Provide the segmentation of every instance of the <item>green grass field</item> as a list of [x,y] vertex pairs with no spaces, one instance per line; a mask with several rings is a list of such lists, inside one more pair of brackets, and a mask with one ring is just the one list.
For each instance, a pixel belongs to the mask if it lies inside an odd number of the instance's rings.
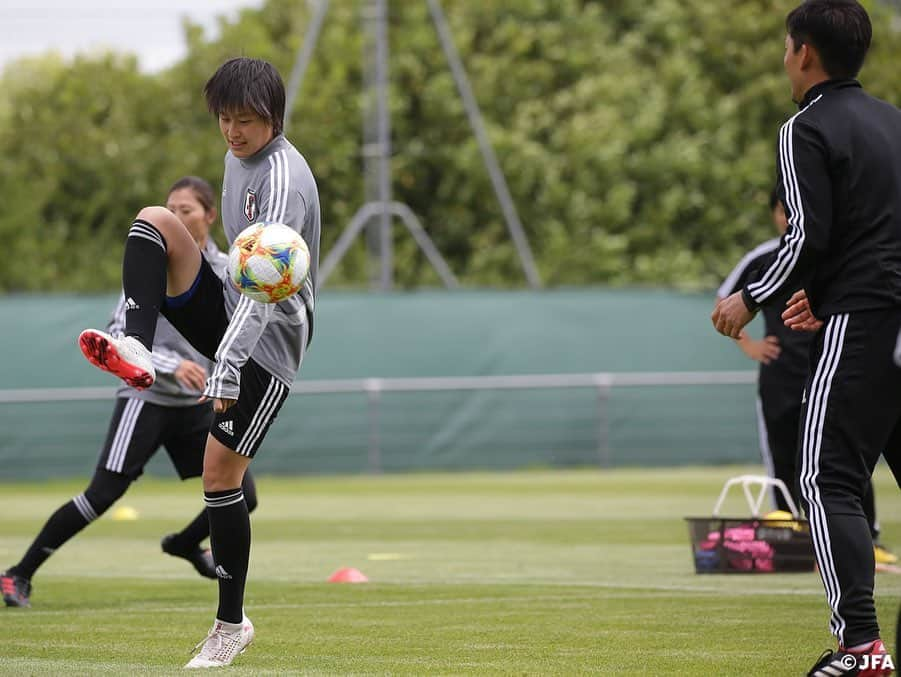
[[[253,542],[246,610],[256,626],[257,640],[229,671],[234,674],[421,674],[794,675],[804,674],[824,648],[831,647],[824,596],[817,574],[695,575],[684,517],[708,515],[725,478],[758,468],[712,468],[326,478],[257,478],[261,505],[253,517]],[[199,483],[143,478],[121,502],[138,510],[138,521],[113,521],[108,514],[60,550],[35,577],[32,609],[0,609],[0,675],[170,674],[179,670],[209,627],[215,609],[216,583],[197,577],[189,565],[159,552],[159,537],[176,529],[201,506]],[[16,561],[47,517],[59,504],[84,489],[81,482],[0,485],[0,568]],[[885,542],[901,550],[901,497],[890,475],[881,468],[875,479]],[[885,638],[894,637],[901,576],[877,574],[877,601]],[[371,580],[367,585],[329,584],[328,575],[343,565],[361,569]],[[736,494],[726,514],[747,513]]]

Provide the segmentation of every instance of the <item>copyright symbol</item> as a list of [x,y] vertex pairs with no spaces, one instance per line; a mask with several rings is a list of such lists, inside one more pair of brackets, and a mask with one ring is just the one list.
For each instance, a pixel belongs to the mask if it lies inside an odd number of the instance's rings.
[[840,661],[843,667],[847,669],[854,669],[857,665],[857,658],[850,654],[846,654],[841,657]]

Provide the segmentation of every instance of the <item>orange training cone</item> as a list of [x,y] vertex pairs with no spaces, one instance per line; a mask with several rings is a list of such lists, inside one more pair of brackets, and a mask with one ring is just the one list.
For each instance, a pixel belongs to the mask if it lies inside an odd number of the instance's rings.
[[354,568],[340,568],[329,577],[328,582],[337,583],[363,583],[368,582],[369,579],[360,571]]

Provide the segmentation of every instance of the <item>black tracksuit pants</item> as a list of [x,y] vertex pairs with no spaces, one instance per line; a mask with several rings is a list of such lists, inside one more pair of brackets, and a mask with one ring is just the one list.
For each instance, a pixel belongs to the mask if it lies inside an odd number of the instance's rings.
[[811,367],[806,387],[799,434],[798,478],[802,499],[811,527],[816,556],[831,612],[830,628],[841,646],[850,647],[875,639],[879,634],[873,597],[875,564],[871,536],[862,504],[875,463],[882,454],[898,480],[901,457],[901,357],[899,350],[901,307],[831,315],[815,338],[811,351]]
[[[784,396],[782,392],[769,395],[765,390],[759,394],[759,421],[761,440],[761,451],[764,463],[772,477],[779,479],[785,484],[796,507],[802,508],[797,480],[799,423],[801,421],[803,384],[797,387],[797,405],[772,411],[766,404],[771,401],[780,402]],[[875,506],[875,498],[872,483],[868,482],[862,505],[872,537],[875,543],[880,535]],[[773,495],[776,507],[780,510],[790,512],[790,507],[781,491],[773,489]]]

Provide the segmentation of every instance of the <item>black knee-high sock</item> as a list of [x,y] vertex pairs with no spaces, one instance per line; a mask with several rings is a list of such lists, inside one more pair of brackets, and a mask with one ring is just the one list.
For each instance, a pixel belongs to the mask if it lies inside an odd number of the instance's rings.
[[127,237],[123,261],[123,288],[126,299],[125,332],[126,336],[134,336],[144,344],[148,349],[152,348],[158,316],[165,298],[168,260],[166,242],[162,235],[151,223],[139,219],[134,222]]
[[[205,508],[182,530],[175,535],[176,543],[182,548],[187,550],[200,546],[201,542],[209,536],[210,532],[209,517]],[[255,482],[249,469],[245,473],[242,485],[243,493],[248,512],[253,512],[257,504]]]
[[32,577],[37,570],[53,553],[57,549],[78,533],[98,516],[93,507],[82,493],[67,503],[58,508],[47,521],[18,564],[8,569],[9,573],[28,579]]
[[210,528],[209,517],[206,508],[205,508],[197,514],[193,520],[174,536],[174,544],[178,550],[190,551],[200,547],[200,543],[209,536]]
[[243,618],[243,606],[244,590],[248,567],[251,536],[249,514],[241,487],[229,490],[212,492],[204,492],[210,527],[210,540],[218,578],[219,590],[219,603],[216,619],[231,623],[240,623]]
[[257,494],[254,479],[249,469],[245,471],[242,483],[242,488],[249,513],[252,513],[258,505]]

